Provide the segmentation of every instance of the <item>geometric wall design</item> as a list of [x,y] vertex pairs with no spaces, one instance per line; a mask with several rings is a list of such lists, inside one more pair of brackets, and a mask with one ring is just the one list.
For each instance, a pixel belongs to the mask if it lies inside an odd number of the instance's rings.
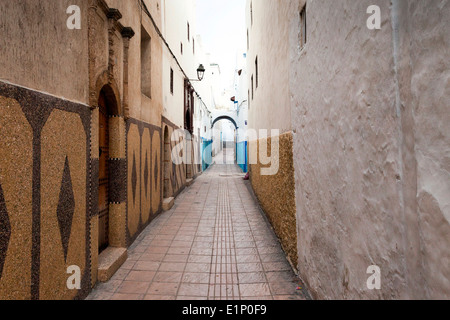
[[[88,200],[90,192],[89,170],[90,110],[86,105],[71,102],[31,90],[0,82],[0,279],[0,299],[75,299],[85,297],[90,289],[89,281],[90,269],[88,244],[89,240]],[[76,265],[81,269],[81,290],[68,290],[67,285],[67,266]]]
[[2,97],[0,92],[0,299],[31,299],[32,231],[32,188],[33,166],[33,131],[18,101],[14,99]]
[[74,265],[78,266],[83,274],[86,267],[86,214],[87,210],[86,197],[87,192],[86,185],[86,163],[87,155],[86,136],[79,114],[67,112],[60,110],[54,110],[47,121],[42,131],[42,135],[41,158],[41,203],[40,268],[47,271],[40,276],[40,299],[50,299],[61,296],[71,299],[76,298],[77,290],[67,290],[67,267]]
[[141,162],[140,159],[140,139],[138,125],[131,124],[127,137],[127,148],[128,170],[127,168],[128,176],[128,184],[127,182],[128,192],[127,210],[128,218],[128,228],[131,238],[138,232],[140,221],[140,192],[139,187],[141,183],[140,179],[141,175],[139,175]]
[[8,213],[7,212],[6,205],[2,189],[0,184],[0,277],[1,277],[6,256],[8,246],[11,234],[11,225],[9,219]]
[[162,196],[162,181],[163,177],[162,168],[162,156],[161,158],[162,146],[161,135],[159,130],[154,130],[152,134],[152,140],[151,157],[150,157],[152,177],[150,177],[151,195],[151,200],[152,204],[151,207],[151,211],[153,215],[160,211]]
[[75,208],[75,202],[69,164],[68,157],[66,156],[59,198],[57,210],[57,215],[58,221],[64,253],[64,259],[67,263],[67,255],[69,247],[69,243],[73,219]]
[[127,186],[128,190],[127,205],[127,230],[129,243],[133,242],[136,237],[152,220],[161,210],[162,206],[161,189],[161,153],[160,128],[134,119],[128,119],[126,127],[127,137],[127,157],[128,161],[127,168],[128,181]]
[[[148,223],[150,218],[152,209],[151,204],[151,185],[150,178],[154,175],[150,175],[150,167],[152,144],[149,128],[144,128],[141,139],[141,179],[142,183],[141,190],[141,211],[140,209],[141,217],[140,222],[144,225]],[[159,149],[160,147],[158,144],[157,146]]]
[[[178,127],[165,118],[163,118],[163,123],[164,133],[167,129],[169,136],[170,154],[164,156],[169,156],[168,162],[164,159],[168,167],[164,179],[168,185],[164,186],[166,187],[168,192],[168,197],[176,197],[179,193],[183,191],[186,181],[186,165],[184,164],[175,165],[171,159],[172,152],[184,157],[183,152],[187,152],[194,149],[190,149],[186,146],[183,148],[186,150],[182,150],[182,143],[184,138],[180,132]],[[191,169],[191,172],[195,175],[196,171]],[[191,137],[194,141],[195,136]]]

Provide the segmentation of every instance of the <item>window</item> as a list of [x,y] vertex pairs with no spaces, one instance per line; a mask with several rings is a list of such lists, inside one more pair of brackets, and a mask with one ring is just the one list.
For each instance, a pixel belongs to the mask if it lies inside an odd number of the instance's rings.
[[258,88],[258,57],[257,56],[255,60],[255,64],[256,80],[256,88]]
[[247,28],[247,50],[249,50],[249,32]]
[[141,27],[141,92],[148,97],[151,98],[151,39],[145,28]]
[[250,10],[251,22],[252,27],[253,25],[253,10],[252,1],[250,4]]
[[172,67],[170,70],[170,91],[173,96],[174,90],[174,73]]
[[188,21],[187,26],[187,37],[189,43],[190,40],[190,25]]
[[307,30],[306,11],[306,4],[301,11],[300,14],[300,47],[302,50],[307,41]]
[[251,79],[251,83],[252,97],[252,101],[254,97],[254,78],[252,74]]

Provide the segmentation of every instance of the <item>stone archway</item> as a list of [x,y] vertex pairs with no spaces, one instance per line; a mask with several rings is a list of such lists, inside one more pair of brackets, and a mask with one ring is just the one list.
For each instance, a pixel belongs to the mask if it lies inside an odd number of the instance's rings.
[[227,120],[231,122],[232,122],[236,129],[238,129],[238,126],[236,122],[232,117],[228,116],[220,116],[216,118],[212,123],[211,129],[212,128],[214,128],[214,125],[218,122],[222,120]]

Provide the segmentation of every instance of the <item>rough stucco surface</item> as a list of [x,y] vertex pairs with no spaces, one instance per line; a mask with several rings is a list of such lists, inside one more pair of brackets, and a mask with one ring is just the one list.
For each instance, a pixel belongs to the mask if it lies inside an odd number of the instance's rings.
[[[87,23],[86,19],[82,19],[82,30],[69,30],[66,25],[69,16],[66,12],[68,5],[78,5],[82,12],[87,12],[89,1],[74,0],[69,3],[65,1],[29,0],[27,1],[0,1],[0,33],[5,36],[0,37],[0,45],[2,49],[0,63],[0,79],[26,87],[45,92],[70,100],[84,103],[88,103],[88,60]],[[9,17],[6,21],[2,17]]]
[[[251,165],[250,173],[252,186],[262,208],[269,219],[274,229],[291,264],[295,267],[297,263],[297,245],[296,222],[295,185],[293,171],[293,157],[292,150],[293,140],[292,133],[287,133],[279,136],[279,154],[280,156],[278,160],[279,170],[276,175],[261,175],[261,168],[267,168],[260,163]],[[250,143],[252,148],[258,148],[263,143],[268,144],[268,151],[272,143],[272,138],[262,139]],[[274,143],[272,148],[276,147],[276,143]]]
[[427,283],[426,288],[427,297],[432,298],[450,297],[450,125],[450,50],[450,35],[447,31],[450,23],[450,3],[441,1],[421,1],[409,5],[408,16],[415,18],[411,20],[411,99],[414,117],[415,145],[415,155],[417,162],[417,196],[419,219],[421,224],[420,233],[423,255],[423,273]]
[[[450,3],[443,1],[392,1],[352,1],[309,1],[307,9],[308,43],[301,52],[298,45],[298,16],[291,16],[290,41],[290,61],[293,67],[290,73],[291,100],[294,137],[294,160],[297,207],[299,272],[317,298],[385,298],[450,298],[450,219],[449,120],[448,103],[450,99],[449,34],[444,32],[449,23]],[[366,27],[367,7],[373,4],[381,6],[382,29],[374,32]],[[371,264],[381,267],[382,290],[368,291],[366,270]]]

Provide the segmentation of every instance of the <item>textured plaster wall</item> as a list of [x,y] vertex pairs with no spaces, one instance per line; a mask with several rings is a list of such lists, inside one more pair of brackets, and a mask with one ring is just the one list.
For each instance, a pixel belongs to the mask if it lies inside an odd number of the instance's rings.
[[[290,84],[294,143],[294,160],[297,204],[299,272],[317,298],[448,298],[450,294],[449,278],[450,232],[449,206],[450,192],[448,107],[449,95],[449,35],[445,31],[449,23],[450,3],[440,1],[392,1],[360,1],[307,1],[308,41],[303,51],[299,47],[299,19],[297,13],[290,18]],[[366,8],[374,3],[381,7],[382,27],[379,31],[368,30]],[[381,267],[381,290],[368,291],[366,270],[371,264]],[[290,1],[292,8],[301,6],[297,1]]]
[[[164,48],[163,53],[163,63],[162,61],[163,69],[163,116],[168,119],[179,127],[184,127],[184,83],[185,77],[178,66],[167,48]],[[170,70],[172,69],[174,73],[173,84],[173,95],[170,90]]]
[[[133,28],[135,35],[130,41],[129,58],[129,95],[128,100],[130,111],[130,117],[157,126],[161,126],[161,116],[163,108],[162,90],[162,74],[163,70],[162,61],[163,44],[153,24],[146,14],[141,9],[137,1],[108,0],[107,2],[110,7],[119,9],[123,16],[120,21],[123,25]],[[144,28],[150,37],[150,60],[151,96],[144,95],[141,90],[141,27]],[[161,29],[161,10],[160,1],[146,1],[147,6],[152,15],[157,26]]]
[[404,29],[412,42],[409,50],[410,54],[410,59],[405,58],[404,64],[412,66],[410,78],[406,77],[401,83],[405,87],[405,95],[408,95],[407,88],[411,85],[411,91],[410,95],[414,135],[414,153],[417,163],[417,208],[422,252],[423,274],[426,284],[426,298],[450,298],[450,126],[450,111],[449,107],[450,95],[450,35],[447,31],[450,23],[450,3],[438,1],[417,1],[404,6],[407,13]]
[[2,50],[0,62],[0,79],[29,88],[49,93],[70,100],[84,103],[88,103],[88,61],[87,20],[83,14],[81,30],[69,30],[66,25],[69,15],[65,12],[70,5],[78,5],[82,12],[87,12],[89,1],[76,0],[72,1],[21,0],[19,1],[0,1],[0,31],[3,36],[0,39],[0,46]]
[[[254,0],[247,2],[247,26],[249,34],[249,48],[247,56],[247,67],[250,107],[248,115],[248,127],[252,129],[279,129],[281,133],[290,131],[291,124],[288,81],[289,83],[288,34],[288,18],[291,14],[287,1]],[[258,57],[258,87],[256,87],[256,70],[255,61]],[[252,3],[253,13],[253,24],[251,23],[250,10],[250,3]],[[252,75],[254,79],[253,86],[254,97],[252,97],[252,88],[251,79]],[[276,116],[273,115],[276,109]]]
[[279,167],[279,172],[275,175],[261,175],[261,169],[266,167],[259,162],[251,165],[250,174],[252,186],[262,208],[268,217],[275,231],[281,242],[283,248],[286,253],[291,264],[296,268],[297,262],[297,239],[295,191],[295,187],[293,163],[293,137],[291,132],[279,136],[279,142],[277,143],[271,138],[250,142],[250,149],[259,150],[261,144],[268,144],[268,151],[271,145],[274,148],[279,147],[280,158],[276,160]]

